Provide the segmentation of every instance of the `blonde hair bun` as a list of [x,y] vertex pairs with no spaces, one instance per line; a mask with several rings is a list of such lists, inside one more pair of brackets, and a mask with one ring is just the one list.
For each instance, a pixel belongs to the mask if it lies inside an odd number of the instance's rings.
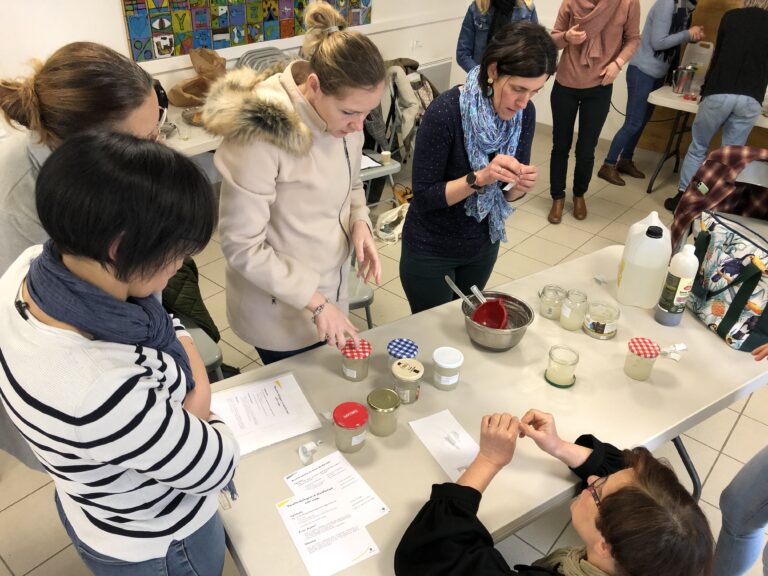
[[304,16],[304,22],[306,29],[305,39],[301,51],[302,56],[307,59],[311,58],[317,49],[318,45],[328,36],[337,31],[342,31],[346,29],[348,24],[342,15],[328,3],[318,0],[307,7]]

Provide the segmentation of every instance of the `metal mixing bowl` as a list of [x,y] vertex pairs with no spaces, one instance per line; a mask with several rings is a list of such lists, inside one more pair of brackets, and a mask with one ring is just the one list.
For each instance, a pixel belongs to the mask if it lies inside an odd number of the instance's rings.
[[[462,311],[464,315],[466,329],[471,340],[480,347],[495,351],[502,351],[510,349],[519,343],[534,318],[534,313],[531,307],[523,301],[506,293],[491,291],[482,291],[483,295],[488,299],[497,298],[502,300],[507,310],[508,316],[508,324],[506,329],[498,329],[490,328],[474,322],[471,318],[473,311],[466,303],[462,303]],[[475,304],[479,303],[474,295],[467,296]]]

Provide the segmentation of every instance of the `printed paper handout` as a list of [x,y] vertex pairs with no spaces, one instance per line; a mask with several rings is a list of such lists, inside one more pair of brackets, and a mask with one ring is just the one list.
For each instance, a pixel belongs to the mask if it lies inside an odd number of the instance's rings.
[[321,427],[320,421],[304,395],[292,373],[285,373],[269,379],[239,386],[214,393],[211,400],[211,410],[225,421],[239,442],[242,455],[298,435]]

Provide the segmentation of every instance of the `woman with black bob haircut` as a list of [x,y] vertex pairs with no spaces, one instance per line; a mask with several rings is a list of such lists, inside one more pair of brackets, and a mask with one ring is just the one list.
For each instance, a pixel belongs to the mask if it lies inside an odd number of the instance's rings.
[[218,515],[218,492],[232,480],[240,449],[227,427],[210,412],[210,387],[203,364],[183,326],[167,314],[156,297],[186,258],[206,246],[215,226],[215,206],[209,182],[189,159],[165,146],[124,134],[96,133],[71,136],[55,149],[42,167],[36,181],[36,208],[49,241],[25,250],[0,279],[0,396],[12,421],[55,483],[58,513],[81,558],[94,574],[220,574],[224,563],[224,530]]
[[530,100],[543,86],[556,69],[557,52],[554,42],[543,26],[527,22],[506,25],[493,38],[484,52],[481,64],[469,71],[466,84],[446,91],[432,102],[421,121],[416,143],[413,170],[413,198],[404,226],[400,277],[413,314],[450,301],[455,296],[443,280],[448,274],[465,293],[474,284],[482,289],[490,276],[502,241],[506,241],[505,220],[514,212],[510,204],[532,190],[537,180],[537,167],[529,165],[535,125],[535,109]]

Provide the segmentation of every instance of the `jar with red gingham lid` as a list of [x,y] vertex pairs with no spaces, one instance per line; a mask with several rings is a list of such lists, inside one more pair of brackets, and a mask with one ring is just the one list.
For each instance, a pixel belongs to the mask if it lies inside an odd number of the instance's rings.
[[358,451],[363,447],[367,433],[367,426],[369,415],[366,407],[359,403],[355,402],[344,402],[336,407],[333,412],[334,432],[335,443],[339,451],[350,453]]
[[372,354],[372,346],[366,339],[359,339],[357,348],[353,339],[348,339],[341,351],[342,355],[342,373],[346,379],[356,382],[364,379],[368,376],[370,358]]
[[654,341],[650,339],[642,337],[636,337],[629,340],[628,345],[628,352],[625,362],[624,371],[626,375],[633,379],[643,381],[648,379],[654,364],[660,353],[660,346]]

